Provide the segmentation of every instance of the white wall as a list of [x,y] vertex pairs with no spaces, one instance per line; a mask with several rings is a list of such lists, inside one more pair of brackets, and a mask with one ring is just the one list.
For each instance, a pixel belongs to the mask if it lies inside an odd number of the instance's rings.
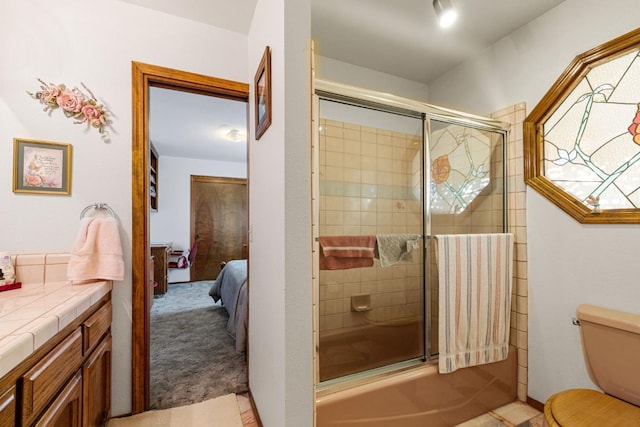
[[347,63],[327,57],[316,55],[315,62],[315,66],[316,78],[331,81],[338,82],[354,86],[387,93],[420,101],[427,101],[429,94],[429,89],[427,85],[370,69]]
[[[246,178],[247,168],[246,163],[226,162],[166,156],[159,156],[159,175],[158,212],[150,212],[150,242],[171,242],[174,249],[189,249],[192,244],[190,237],[190,215],[191,175],[195,175],[236,178]],[[189,269],[170,269],[169,274],[169,283],[189,281],[190,277]]]
[[[272,47],[272,123],[258,142],[252,136],[249,144],[250,256],[249,280],[250,292],[249,344],[248,353],[250,387],[264,426],[301,427],[313,424],[313,389],[312,340],[310,172],[310,0],[258,0],[249,35],[249,71],[255,73],[266,44]],[[253,92],[250,97],[250,129],[254,130]]]
[[[113,0],[87,3],[81,0],[59,0],[52,2],[43,0],[15,1],[1,0],[0,8],[0,127],[0,217],[3,223],[0,248],[15,253],[68,252],[77,231],[80,213],[84,207],[97,201],[108,203],[119,216],[127,274],[124,281],[115,283],[113,294],[113,371],[112,415],[128,413],[131,408],[131,168],[132,161],[131,144],[131,61],[144,62],[248,83],[254,76],[248,72],[246,36]],[[73,144],[72,196],[46,196],[15,194],[11,191],[11,181],[14,137],[56,141]],[[25,93],[39,89],[37,79],[79,87],[83,81],[109,109],[113,120],[110,143],[104,143],[95,130],[76,125],[59,110],[49,116],[42,111],[42,106]]]
[[[527,188],[527,207],[529,286],[529,396],[543,403],[554,392],[573,387],[594,387],[589,379],[584,366],[578,328],[570,324],[579,303],[590,303],[627,311],[638,312],[640,293],[635,255],[639,250],[640,228],[636,225],[581,225],[533,190]],[[557,7],[433,82],[429,85],[430,103],[479,114],[485,114],[525,100],[529,112],[535,106],[576,55],[638,27],[637,0],[567,0]]]

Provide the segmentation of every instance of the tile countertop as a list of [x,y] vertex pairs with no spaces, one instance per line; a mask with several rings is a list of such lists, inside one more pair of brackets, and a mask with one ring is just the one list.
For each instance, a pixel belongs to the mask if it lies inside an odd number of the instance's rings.
[[69,282],[49,283],[45,285],[29,286],[0,293],[0,378],[28,357],[37,349],[97,302],[112,289],[112,281],[98,281],[90,283],[73,285]]

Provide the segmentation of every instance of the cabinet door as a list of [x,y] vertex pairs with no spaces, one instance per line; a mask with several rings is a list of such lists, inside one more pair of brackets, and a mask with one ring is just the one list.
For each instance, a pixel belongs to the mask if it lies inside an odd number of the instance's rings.
[[81,427],[82,419],[81,415],[82,385],[82,375],[80,371],[72,378],[62,391],[34,425],[36,427]]
[[111,398],[110,394],[111,384],[111,351],[112,343],[110,333],[97,347],[87,360],[83,366],[83,380],[84,384],[83,407],[83,417],[84,421],[83,426],[102,426],[106,422],[110,415],[110,404]]
[[16,425],[16,394],[15,385],[1,395],[0,396],[0,427],[12,427]]

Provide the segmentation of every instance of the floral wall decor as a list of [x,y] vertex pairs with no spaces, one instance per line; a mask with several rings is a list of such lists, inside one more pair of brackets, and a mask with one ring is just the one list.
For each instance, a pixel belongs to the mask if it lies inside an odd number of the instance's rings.
[[108,142],[109,138],[106,128],[109,123],[108,113],[104,105],[98,103],[98,101],[91,91],[82,82],[81,84],[86,93],[83,92],[76,87],[72,89],[63,84],[45,83],[42,79],[37,79],[41,83],[40,90],[34,93],[27,92],[32,98],[36,99],[45,106],[43,111],[50,113],[54,110],[60,108],[67,117],[74,119],[74,124],[82,124],[86,123],[88,127],[92,127],[98,129],[104,142]]

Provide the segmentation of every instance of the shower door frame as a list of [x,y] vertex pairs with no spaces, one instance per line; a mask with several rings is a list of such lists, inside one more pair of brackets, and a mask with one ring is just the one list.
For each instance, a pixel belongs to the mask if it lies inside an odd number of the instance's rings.
[[314,207],[319,203],[319,161],[318,157],[319,141],[319,104],[321,99],[339,101],[356,106],[372,108],[390,113],[398,113],[402,115],[421,116],[423,123],[423,163],[422,167],[423,209],[423,284],[426,282],[426,263],[431,255],[427,243],[431,237],[431,197],[428,183],[431,175],[430,142],[431,120],[453,124],[501,134],[503,145],[503,227],[505,232],[508,228],[507,219],[508,186],[507,177],[507,134],[511,125],[502,121],[445,108],[414,100],[345,84],[319,79],[314,79],[312,122],[314,126],[312,133],[312,188],[313,206],[312,210],[313,220],[313,308],[315,376],[314,381],[317,391],[330,390],[334,391],[343,387],[347,384],[358,383],[431,361],[434,356],[431,352],[432,326],[431,317],[427,315],[427,307],[431,300],[431,287],[423,285],[424,347],[424,356],[373,369],[319,382],[319,268],[318,264],[319,252],[319,244],[317,240],[319,236],[319,210]]

